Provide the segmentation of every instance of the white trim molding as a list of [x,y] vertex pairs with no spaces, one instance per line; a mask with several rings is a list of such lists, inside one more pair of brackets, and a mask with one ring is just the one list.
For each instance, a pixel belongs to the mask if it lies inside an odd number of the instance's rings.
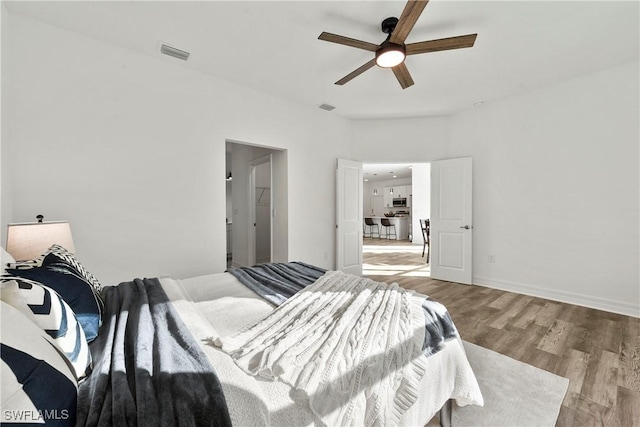
[[633,317],[640,318],[640,304],[605,299],[603,298],[579,294],[525,284],[495,279],[474,275],[472,282],[475,285],[528,295],[551,300],[615,313]]

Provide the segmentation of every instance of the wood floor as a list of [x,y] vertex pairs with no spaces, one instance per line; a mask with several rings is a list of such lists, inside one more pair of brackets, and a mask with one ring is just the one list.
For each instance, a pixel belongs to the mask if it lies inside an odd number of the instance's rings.
[[409,246],[410,241],[393,241],[365,238],[364,275],[378,281],[393,282],[428,295],[446,305],[463,339],[569,379],[570,384],[556,425],[564,427],[603,426],[640,426],[640,319],[534,297],[476,286],[463,285],[431,279],[420,245],[413,251],[395,252],[392,246],[401,243]]

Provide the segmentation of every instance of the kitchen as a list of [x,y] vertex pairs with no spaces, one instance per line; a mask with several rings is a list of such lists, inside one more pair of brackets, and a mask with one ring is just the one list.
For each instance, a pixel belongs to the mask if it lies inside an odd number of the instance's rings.
[[[370,217],[377,226],[370,227],[365,224],[364,237],[371,237],[373,231],[373,237],[378,237],[378,231],[381,238],[389,238],[399,240],[412,240],[411,230],[412,179],[410,164],[379,165],[365,164],[363,169],[364,175],[363,192],[364,196],[363,205],[365,219]],[[387,219],[391,225],[389,228],[382,225],[382,219]],[[389,167],[393,168],[385,173]]]

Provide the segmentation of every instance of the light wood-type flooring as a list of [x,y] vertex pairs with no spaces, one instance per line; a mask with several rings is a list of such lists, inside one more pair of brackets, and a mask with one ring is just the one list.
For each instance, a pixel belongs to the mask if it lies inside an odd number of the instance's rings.
[[640,319],[564,303],[472,285],[463,285],[429,278],[429,267],[422,256],[422,245],[414,245],[409,249],[410,241],[391,241],[374,238],[364,238],[364,275],[378,281],[392,282],[427,295],[443,303],[448,309],[463,339],[569,379],[570,383],[556,425],[564,427],[603,426],[640,426]]

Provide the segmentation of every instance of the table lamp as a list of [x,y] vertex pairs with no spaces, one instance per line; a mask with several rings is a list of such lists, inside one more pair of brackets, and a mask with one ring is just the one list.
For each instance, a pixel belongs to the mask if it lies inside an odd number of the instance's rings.
[[7,235],[7,243],[6,250],[17,262],[31,260],[41,255],[54,244],[60,245],[72,253],[75,252],[70,226],[68,221],[64,221],[42,222],[43,217],[38,215],[38,222],[30,223],[20,223],[8,224]]

